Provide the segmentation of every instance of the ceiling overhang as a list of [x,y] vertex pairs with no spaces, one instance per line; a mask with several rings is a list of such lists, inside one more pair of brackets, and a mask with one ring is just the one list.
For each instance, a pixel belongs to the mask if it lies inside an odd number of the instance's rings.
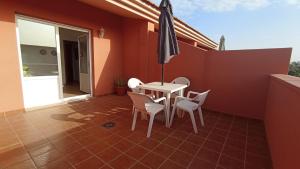
[[[121,16],[139,19],[145,19],[155,24],[156,27],[158,27],[158,23],[160,12],[158,7],[154,4],[147,0],[77,0],[87,4],[101,9]],[[174,22],[175,26],[175,30],[178,35],[182,37],[187,38],[196,42],[200,46],[210,49],[217,49],[218,44],[202,34],[185,23],[177,18],[175,18]]]

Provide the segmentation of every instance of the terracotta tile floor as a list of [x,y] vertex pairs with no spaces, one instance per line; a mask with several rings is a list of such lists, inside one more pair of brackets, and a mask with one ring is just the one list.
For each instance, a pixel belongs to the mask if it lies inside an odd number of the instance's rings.
[[[268,169],[272,167],[265,135],[263,122],[261,121],[237,117],[214,112],[204,111],[205,127],[199,127],[199,134],[193,134],[191,123],[187,115],[182,119],[175,119],[174,124],[171,129],[165,128],[163,122],[155,121],[151,138],[146,140],[147,121],[138,120],[136,131],[131,132],[130,128],[132,120],[131,111],[131,103],[128,97],[120,97],[111,95],[80,102],[19,114],[8,114],[0,116],[0,169],[45,168],[61,169],[76,168],[90,169],[95,168],[114,168],[118,169],[127,168],[139,169],[148,168],[175,169],[185,168],[196,169]],[[116,122],[116,127],[109,129],[102,127],[103,122]],[[200,120],[197,118],[198,126]]]

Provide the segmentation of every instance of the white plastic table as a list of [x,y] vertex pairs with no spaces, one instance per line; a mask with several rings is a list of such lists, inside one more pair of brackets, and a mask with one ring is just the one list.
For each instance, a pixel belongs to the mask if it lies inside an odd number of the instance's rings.
[[162,92],[165,94],[166,98],[166,110],[167,108],[166,117],[167,117],[166,122],[166,127],[169,127],[170,107],[171,107],[170,104],[171,94],[178,91],[180,96],[183,96],[183,89],[187,88],[187,85],[183,84],[163,83],[165,84],[162,87],[161,82],[152,82],[150,83],[149,83],[138,86],[138,88],[145,90],[155,91]]

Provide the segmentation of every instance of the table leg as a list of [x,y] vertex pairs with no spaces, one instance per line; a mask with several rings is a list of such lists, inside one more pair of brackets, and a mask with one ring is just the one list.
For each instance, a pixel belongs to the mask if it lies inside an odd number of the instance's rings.
[[169,119],[170,115],[170,103],[171,93],[166,93],[166,128],[167,126],[169,129],[170,125],[169,127],[170,117]]
[[[177,115],[179,118],[183,118],[184,114],[184,112],[182,110],[178,109],[177,110]],[[181,89],[183,90],[179,90],[179,96],[183,96],[183,91],[185,90]]]

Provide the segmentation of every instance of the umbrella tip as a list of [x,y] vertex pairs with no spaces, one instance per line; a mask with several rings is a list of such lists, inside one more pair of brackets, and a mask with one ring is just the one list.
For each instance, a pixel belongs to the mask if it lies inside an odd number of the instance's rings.
[[162,8],[162,7],[166,7],[171,4],[169,0],[162,0],[159,7]]
[[220,39],[223,40],[225,40],[225,36],[223,34]]

